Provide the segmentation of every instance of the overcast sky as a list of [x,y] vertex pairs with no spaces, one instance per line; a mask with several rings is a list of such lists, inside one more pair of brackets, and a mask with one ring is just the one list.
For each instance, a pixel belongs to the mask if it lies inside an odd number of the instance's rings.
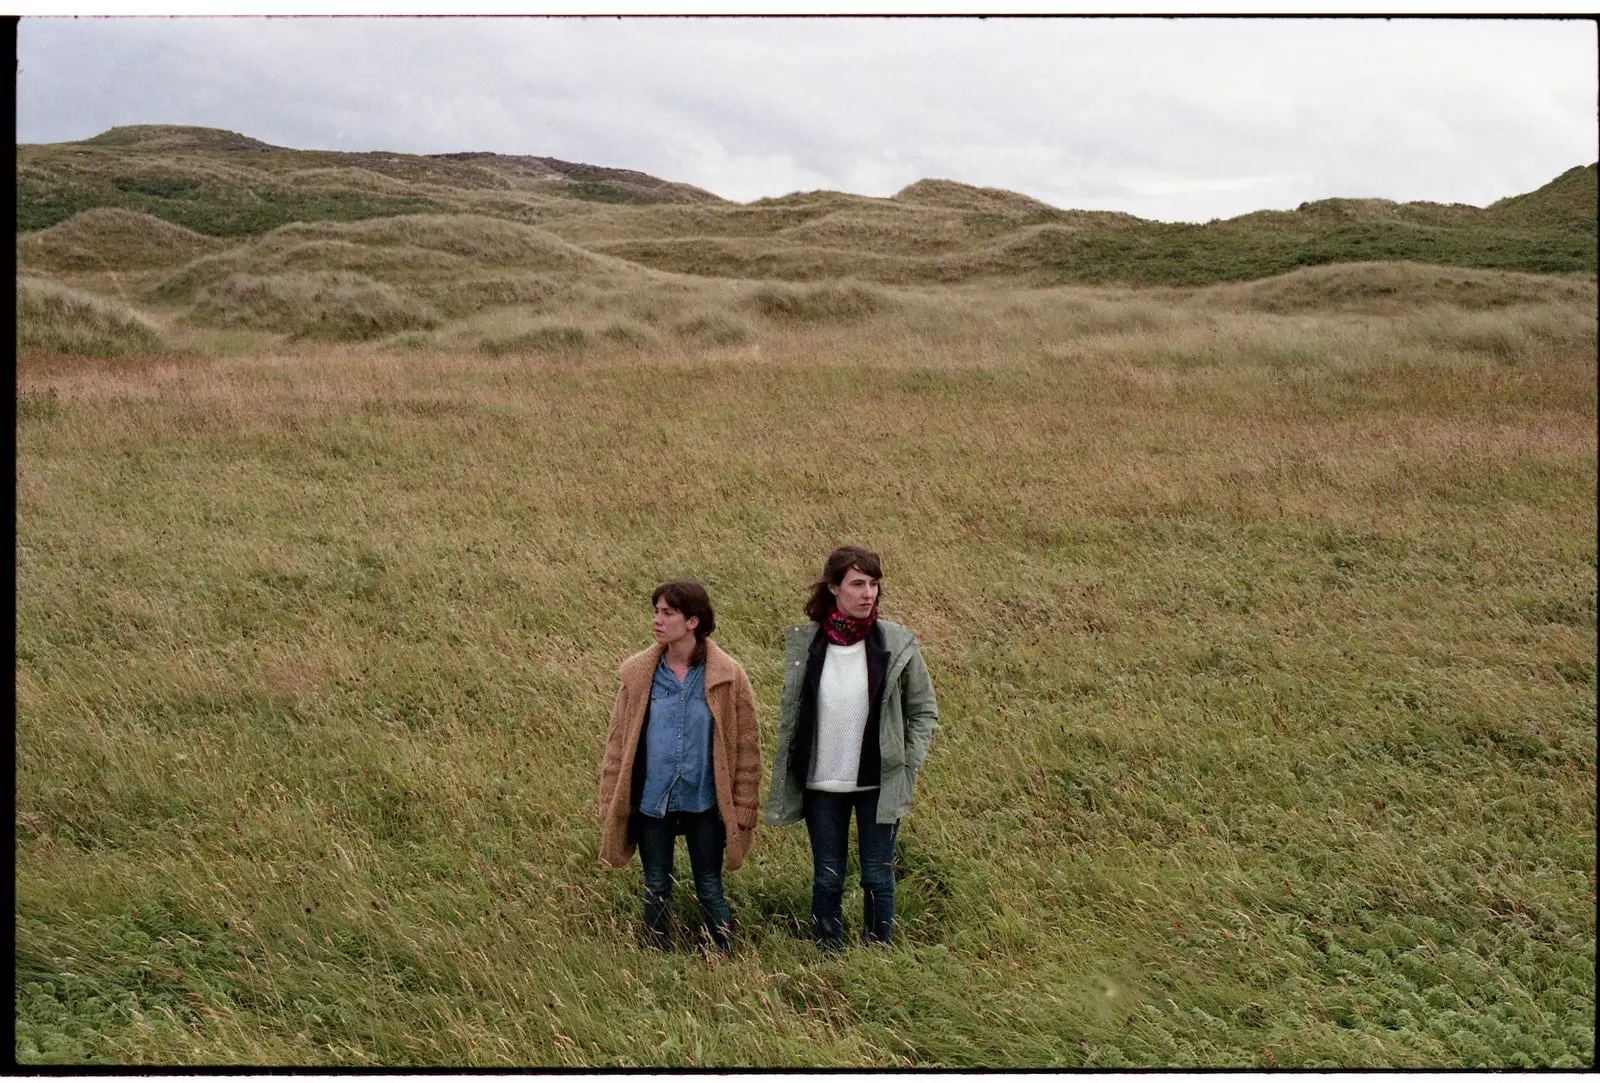
[[18,27],[17,142],[82,140],[118,124],[167,123],[220,127],[291,148],[422,153],[477,151],[539,155],[642,171],[742,201],[820,188],[884,197],[921,178],[942,178],[1017,191],[1062,208],[1121,210],[1149,219],[1199,221],[1337,196],[1484,204],[1537,188],[1568,168],[1597,160],[1597,27],[1589,20],[924,19],[214,18],[23,19]]

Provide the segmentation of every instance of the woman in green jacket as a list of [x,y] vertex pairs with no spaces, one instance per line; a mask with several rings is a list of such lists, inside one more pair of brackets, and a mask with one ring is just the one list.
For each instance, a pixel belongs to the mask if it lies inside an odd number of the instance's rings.
[[805,609],[811,623],[788,628],[779,732],[765,821],[777,827],[805,819],[813,857],[812,922],[814,939],[827,951],[843,947],[842,898],[851,814],[856,817],[863,896],[863,938],[870,944],[891,942],[894,916],[894,848],[899,820],[907,813],[913,784],[929,748],[938,719],[934,689],[914,635],[902,626],[879,618],[881,563],[878,553],[847,545],[830,553]]

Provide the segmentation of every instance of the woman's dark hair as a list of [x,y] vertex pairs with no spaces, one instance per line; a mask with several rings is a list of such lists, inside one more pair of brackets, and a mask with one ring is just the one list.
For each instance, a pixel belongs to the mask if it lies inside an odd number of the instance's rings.
[[880,580],[882,576],[881,560],[877,552],[858,546],[849,545],[836,548],[827,556],[821,578],[814,583],[803,612],[812,620],[822,622],[835,605],[835,599],[829,586],[837,587],[843,580],[851,568],[856,568],[873,579]]
[[709,594],[701,583],[692,579],[680,579],[663,583],[654,590],[651,597],[652,608],[664,599],[670,607],[680,612],[686,619],[698,617],[698,623],[694,630],[696,637],[696,658],[703,658],[705,639],[714,633],[715,617]]

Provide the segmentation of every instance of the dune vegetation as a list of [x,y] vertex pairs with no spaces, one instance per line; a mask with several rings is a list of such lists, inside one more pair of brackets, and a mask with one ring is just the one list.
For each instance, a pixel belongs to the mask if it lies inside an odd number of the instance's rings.
[[[15,678],[15,1058],[24,1065],[675,1068],[1593,1068],[1595,1062],[1597,389],[1594,165],[1486,209],[1339,199],[1192,227],[1050,207],[1021,195],[929,179],[887,199],[809,192],[743,205],[642,174],[533,157],[306,153],[218,131],[144,125],[69,144],[18,147]],[[803,828],[761,829],[746,867],[726,877],[737,937],[730,961],[697,950],[687,882],[679,888],[680,950],[637,947],[640,873],[598,867],[595,789],[618,661],[649,642],[649,590],[676,574],[700,577],[718,605],[718,641],[750,671],[768,752],[776,730],[782,641],[828,548],[848,540],[884,553],[884,612],[919,633],[940,700],[941,726],[900,837],[896,945],[821,956],[807,938],[809,860]]]
[[[1512,197],[1487,207],[1337,198],[1201,224],[1148,222],[1125,214],[1058,209],[1020,194],[938,180],[922,180],[885,199],[815,191],[736,205],[700,189],[634,172],[537,157],[471,153],[426,156],[292,150],[219,130],[131,125],[80,142],[17,147],[17,229],[24,235],[61,224],[90,209],[114,208],[150,216],[205,236],[243,243],[297,223],[354,223],[394,217],[468,215],[538,227],[558,239],[660,271],[697,276],[807,280],[854,277],[886,285],[1007,284],[1199,285],[1256,279],[1316,265],[1391,260],[1544,273],[1596,272],[1596,165],[1576,167],[1535,192]],[[401,235],[368,232],[363,244],[404,244]]]
[[131,307],[42,278],[19,276],[16,281],[16,347],[21,352],[52,352],[70,356],[105,357],[144,354],[161,349],[163,338],[155,323]]

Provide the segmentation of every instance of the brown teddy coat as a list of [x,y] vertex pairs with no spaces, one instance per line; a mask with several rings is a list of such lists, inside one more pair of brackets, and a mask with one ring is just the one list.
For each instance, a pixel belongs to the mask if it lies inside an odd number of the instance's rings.
[[[762,765],[753,694],[747,675],[738,662],[707,638],[704,683],[706,700],[712,717],[712,756],[717,808],[726,828],[725,867],[730,870],[740,868],[751,846],[759,814],[759,789]],[[665,648],[658,644],[628,658],[617,670],[621,685],[613,710],[602,766],[599,793],[601,829],[600,861],[609,867],[622,868],[637,848],[628,828],[636,756],[649,702],[654,673]]]

